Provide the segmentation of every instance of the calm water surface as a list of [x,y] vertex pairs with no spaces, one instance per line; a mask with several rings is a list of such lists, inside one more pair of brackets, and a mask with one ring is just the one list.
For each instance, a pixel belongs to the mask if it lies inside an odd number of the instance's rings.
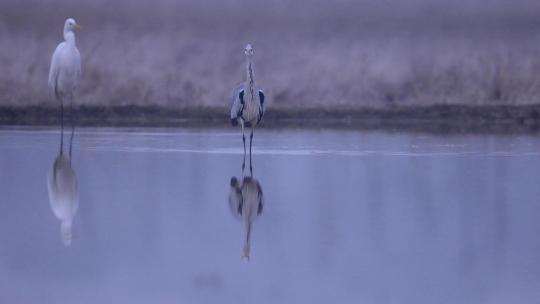
[[[242,172],[242,142],[237,130],[133,129],[76,129],[70,155],[71,129],[64,130],[62,157],[58,157],[61,140],[59,129],[31,130],[0,129],[0,303],[540,303],[540,138],[525,136],[459,135],[445,136],[344,131],[260,131],[255,134],[252,178],[247,168]],[[248,243],[245,234],[251,226]],[[71,230],[68,224],[72,213]]]

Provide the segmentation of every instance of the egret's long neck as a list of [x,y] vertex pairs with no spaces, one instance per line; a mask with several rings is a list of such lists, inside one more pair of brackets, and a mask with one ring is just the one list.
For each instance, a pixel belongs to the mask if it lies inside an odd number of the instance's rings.
[[70,246],[72,241],[72,223],[71,219],[67,220],[63,220],[61,223],[61,237],[63,242],[65,246]]
[[247,63],[247,84],[249,89],[250,99],[252,101],[253,101],[255,96],[254,79],[254,75],[252,59],[249,57],[248,56]]
[[64,31],[64,38],[66,42],[70,45],[75,46],[76,40],[75,35],[73,31],[65,30]]

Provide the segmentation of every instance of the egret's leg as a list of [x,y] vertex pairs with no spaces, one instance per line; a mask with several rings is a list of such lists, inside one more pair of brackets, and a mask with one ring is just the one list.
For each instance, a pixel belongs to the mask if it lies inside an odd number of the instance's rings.
[[71,128],[71,133],[69,151],[69,158],[71,164],[72,147],[74,135],[74,113],[73,108],[74,96],[75,95],[71,94],[70,99],[70,110]]
[[71,135],[70,139],[69,154],[69,160],[71,164],[72,151],[72,147],[74,136],[74,125],[72,122]]
[[60,154],[64,153],[63,152],[63,118],[64,114],[63,103],[61,100],[60,121],[61,119],[61,133],[60,150]]
[[60,116],[61,126],[61,130],[63,130],[63,126],[64,110],[63,102],[61,103],[60,112]]
[[74,117],[73,108],[74,96],[72,93],[70,96],[70,115],[72,130],[74,127]]
[[250,139],[249,155],[250,157],[250,171],[252,175],[252,148],[253,132],[254,131],[253,127],[251,128]]

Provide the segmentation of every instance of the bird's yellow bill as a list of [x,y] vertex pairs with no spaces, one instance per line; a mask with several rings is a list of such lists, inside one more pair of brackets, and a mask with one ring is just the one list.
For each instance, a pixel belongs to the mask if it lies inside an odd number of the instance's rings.
[[82,29],[82,28],[79,24],[75,23],[74,27],[78,29]]

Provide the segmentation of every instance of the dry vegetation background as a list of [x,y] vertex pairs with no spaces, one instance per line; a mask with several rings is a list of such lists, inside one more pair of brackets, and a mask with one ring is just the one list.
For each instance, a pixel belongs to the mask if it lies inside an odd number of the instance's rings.
[[83,27],[76,38],[83,59],[83,78],[76,105],[156,105],[175,108],[209,106],[228,107],[231,89],[244,78],[243,47],[247,41],[254,43],[257,81],[268,91],[270,105],[277,108],[389,107],[399,105],[467,104],[472,105],[503,104],[538,104],[540,99],[540,1],[472,0],[444,1],[440,0],[366,1],[362,0],[262,1],[232,0],[142,1],[66,0],[16,1],[0,0],[0,106],[56,105],[47,85],[47,76],[51,53],[62,38],[62,26],[66,17],[73,16]]

